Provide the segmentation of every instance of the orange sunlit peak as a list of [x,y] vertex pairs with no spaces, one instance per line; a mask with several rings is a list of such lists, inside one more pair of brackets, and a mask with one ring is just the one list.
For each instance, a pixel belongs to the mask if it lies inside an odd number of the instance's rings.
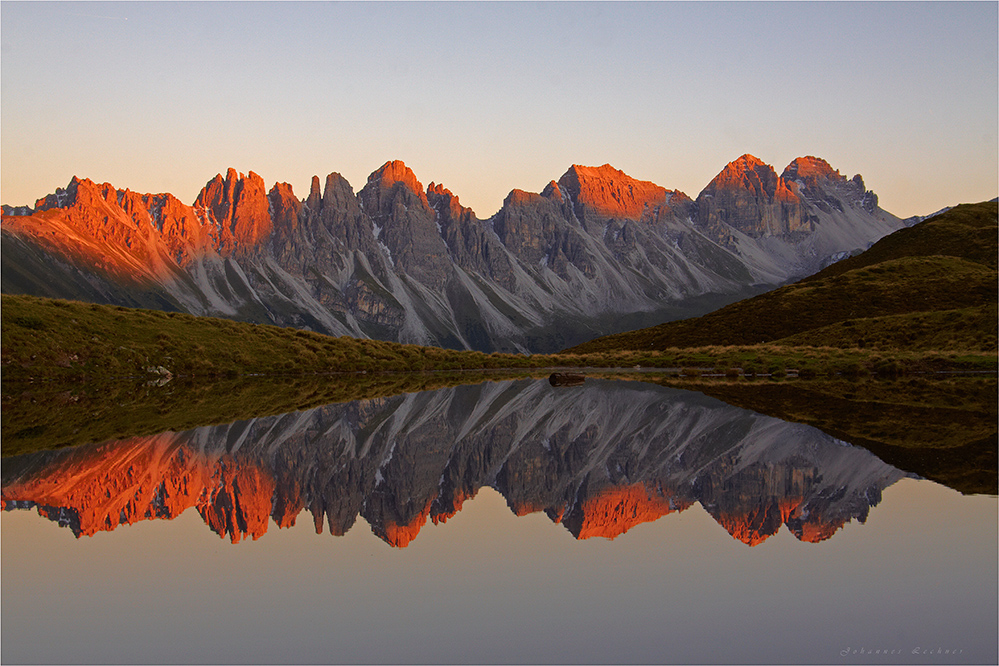
[[595,496],[585,500],[582,505],[583,518],[577,536],[578,540],[596,537],[613,539],[640,524],[654,521],[676,510],[668,498],[650,493],[644,484],[638,483],[627,486],[616,486],[605,489]]

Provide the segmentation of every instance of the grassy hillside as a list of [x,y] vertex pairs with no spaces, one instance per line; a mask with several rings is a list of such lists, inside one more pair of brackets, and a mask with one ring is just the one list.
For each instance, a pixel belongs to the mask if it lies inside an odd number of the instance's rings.
[[726,307],[705,316],[601,338],[570,348],[567,352],[584,353],[700,347],[711,345],[753,345],[764,343],[791,346],[826,346],[868,348],[880,350],[964,350],[990,353],[996,351],[997,255],[997,208],[996,202],[960,206],[922,223],[886,237],[864,253],[838,263],[802,281]]
[[5,382],[31,379],[62,380],[102,377],[148,376],[160,367],[177,376],[227,376],[263,374],[271,375],[334,372],[452,370],[528,366],[527,358],[521,355],[456,351],[348,337],[337,338],[303,330],[236,322],[224,319],[24,296],[2,295],[2,352],[0,358]]
[[413,372],[560,367],[624,367],[667,368],[690,377],[702,374],[782,374],[791,369],[801,370],[801,376],[888,374],[942,370],[996,370],[995,352],[973,352],[965,348],[879,351],[872,349],[773,345],[724,346],[655,350],[618,350],[586,354],[532,355],[467,352],[344,337],[336,338],[306,331],[181,314],[3,294],[0,358],[4,395],[16,389],[17,384],[36,383],[98,382],[134,378],[161,383],[169,377],[209,378],[266,375],[271,377],[364,372]]

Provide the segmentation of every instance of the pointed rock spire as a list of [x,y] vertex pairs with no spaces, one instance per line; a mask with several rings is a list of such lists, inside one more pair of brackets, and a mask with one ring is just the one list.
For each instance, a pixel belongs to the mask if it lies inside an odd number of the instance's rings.
[[318,175],[314,175],[312,178],[310,192],[305,205],[313,212],[317,212],[320,210],[322,198],[320,182]]
[[297,227],[299,214],[301,210],[302,204],[294,195],[291,185],[287,183],[276,183],[267,195],[272,220],[275,227],[285,232],[293,231]]

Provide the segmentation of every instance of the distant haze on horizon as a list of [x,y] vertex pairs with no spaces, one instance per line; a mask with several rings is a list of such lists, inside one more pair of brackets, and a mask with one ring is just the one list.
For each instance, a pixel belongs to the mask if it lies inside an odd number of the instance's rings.
[[946,206],[989,199],[999,195],[999,3],[955,3],[488,3],[150,2],[72,3],[4,2],[0,6],[0,202],[29,206],[77,176],[144,193],[170,192],[189,205],[207,181],[228,168],[259,173],[266,183],[289,182],[299,198],[307,197],[311,176],[340,172],[357,192],[370,173],[389,160],[402,159],[423,183],[440,182],[483,218],[493,215],[513,188],[537,192],[574,163],[595,166],[608,163],[634,177],[695,196],[729,162],[749,152],[781,171],[795,156],[821,156],[848,178],[859,172],[884,209],[898,216],[925,215]]

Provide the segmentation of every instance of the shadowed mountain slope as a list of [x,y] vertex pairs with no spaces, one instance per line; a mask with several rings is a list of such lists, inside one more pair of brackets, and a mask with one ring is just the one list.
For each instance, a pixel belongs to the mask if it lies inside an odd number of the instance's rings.
[[718,345],[750,345],[760,343],[914,349],[962,349],[987,351],[996,349],[997,258],[997,203],[989,202],[960,206],[884,238],[862,254],[840,261],[801,281],[731,305],[701,317],[596,339],[567,350],[578,354],[631,349],[641,350]]

